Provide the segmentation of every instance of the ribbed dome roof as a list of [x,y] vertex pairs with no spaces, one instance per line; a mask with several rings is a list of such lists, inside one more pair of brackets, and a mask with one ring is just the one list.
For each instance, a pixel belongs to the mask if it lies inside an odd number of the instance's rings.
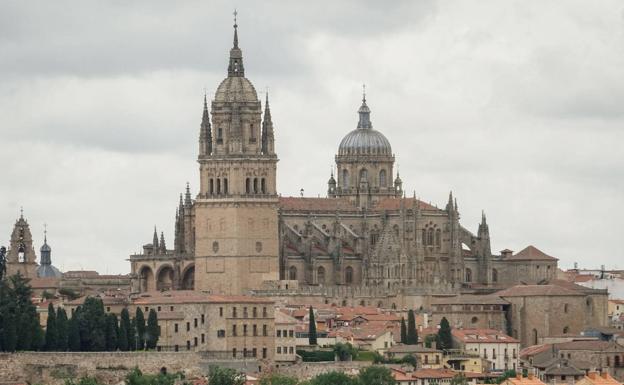
[[392,156],[392,151],[390,143],[386,137],[381,133],[373,129],[370,119],[370,110],[366,103],[366,99],[363,98],[362,104],[358,111],[359,115],[359,120],[357,128],[345,136],[342,140],[339,146],[338,155],[375,155]]
[[229,102],[233,101],[244,102],[257,102],[258,100],[257,94],[255,89],[251,82],[247,78],[240,76],[233,76],[224,79],[219,86],[215,94],[215,102]]

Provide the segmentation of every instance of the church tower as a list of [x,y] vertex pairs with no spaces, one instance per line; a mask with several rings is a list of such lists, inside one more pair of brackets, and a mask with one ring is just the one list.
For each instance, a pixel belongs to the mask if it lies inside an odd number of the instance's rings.
[[252,83],[245,77],[242,52],[238,44],[238,26],[235,18],[233,47],[230,51],[228,75],[219,85],[211,105],[211,123],[208,118],[208,107],[205,103],[200,135],[200,151],[198,159],[200,167],[200,191],[193,205],[195,220],[195,289],[225,294],[241,294],[261,286],[264,280],[278,280],[278,198],[276,190],[276,171],[278,159],[274,150],[274,133],[267,95],[263,117],[261,102]]
[[10,276],[19,272],[22,276],[29,278],[33,278],[37,277],[37,267],[35,251],[33,246],[32,235],[28,223],[24,218],[22,209],[20,217],[16,222],[11,236],[9,249],[7,255],[6,270],[6,276]]

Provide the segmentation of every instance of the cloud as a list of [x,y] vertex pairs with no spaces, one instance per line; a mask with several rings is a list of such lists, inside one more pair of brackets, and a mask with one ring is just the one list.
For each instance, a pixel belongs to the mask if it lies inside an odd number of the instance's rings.
[[[618,144],[624,140],[624,75],[624,11],[620,2],[607,1],[587,6],[586,2],[534,3],[401,1],[391,3],[350,1],[309,3],[268,1],[238,3],[240,40],[247,74],[260,94],[269,86],[278,155],[278,190],[284,195],[297,195],[302,187],[308,196],[324,196],[338,143],[356,124],[362,83],[366,83],[373,126],[389,138],[407,191],[442,207],[451,189],[458,198],[463,225],[474,232],[482,209],[486,209],[495,251],[508,247],[517,251],[531,243],[570,266],[575,260],[585,266],[614,265],[620,261],[618,220],[624,213],[623,158]],[[204,87],[210,97],[226,73],[227,57],[232,41],[232,5],[226,2],[48,2],[28,3],[11,1],[0,4],[0,143],[0,243],[5,245],[22,204],[38,244],[42,242],[42,223],[48,222],[54,263],[66,270],[80,268],[123,273],[130,269],[126,257],[150,241],[154,225],[163,230],[171,246],[175,205],[186,180],[197,191],[197,141]]]

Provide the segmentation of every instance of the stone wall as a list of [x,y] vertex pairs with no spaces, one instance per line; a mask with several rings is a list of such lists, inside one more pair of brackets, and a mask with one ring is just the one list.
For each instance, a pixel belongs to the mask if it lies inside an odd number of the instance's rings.
[[85,375],[95,376],[101,381],[108,384],[115,384],[122,380],[131,369],[137,367],[145,373],[156,373],[164,367],[168,373],[183,372],[187,377],[200,375],[205,370],[201,355],[192,352],[168,353],[156,352],[96,352],[90,353],[32,352],[26,353],[0,354],[0,384],[7,383],[24,382],[50,385],[63,384],[66,378],[78,378]]
[[280,373],[300,379],[307,379],[315,376],[321,374],[334,371],[343,372],[350,375],[357,375],[361,369],[371,365],[373,363],[366,361],[351,361],[349,362],[304,362],[298,365],[286,366],[280,366],[279,371]]

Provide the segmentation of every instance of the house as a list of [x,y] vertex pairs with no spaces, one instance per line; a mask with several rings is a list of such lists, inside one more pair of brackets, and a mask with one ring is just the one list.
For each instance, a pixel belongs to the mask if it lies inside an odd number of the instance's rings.
[[515,377],[511,377],[502,382],[501,385],[547,385],[532,374],[530,374],[526,377],[523,377],[520,373]]
[[608,374],[608,373],[604,372],[600,373],[594,372],[590,372],[583,378],[576,383],[578,385],[623,385]]
[[386,352],[386,356],[389,358],[393,358],[400,359],[412,354],[416,359],[418,368],[437,369],[443,368],[443,356],[442,351],[433,348],[429,348],[418,345],[408,345],[401,344],[390,347]]
[[403,368],[399,369],[392,368],[392,374],[398,385],[449,385],[454,378],[462,374],[466,379],[466,385],[475,385],[483,382],[487,379],[491,379],[495,377],[487,374],[475,373],[463,373],[448,369],[422,369],[411,371]]
[[494,329],[452,329],[452,333],[454,346],[464,352],[477,354],[482,358],[490,362],[489,370],[514,370],[519,366],[518,355],[520,348],[520,341]]

